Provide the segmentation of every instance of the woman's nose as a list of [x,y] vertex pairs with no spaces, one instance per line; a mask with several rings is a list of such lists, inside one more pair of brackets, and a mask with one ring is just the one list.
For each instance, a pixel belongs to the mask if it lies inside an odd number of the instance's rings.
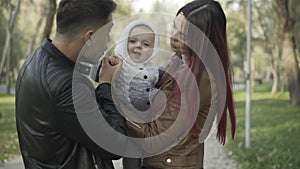
[[172,36],[171,38],[170,36],[170,40],[173,42],[178,42],[179,41],[176,37]]

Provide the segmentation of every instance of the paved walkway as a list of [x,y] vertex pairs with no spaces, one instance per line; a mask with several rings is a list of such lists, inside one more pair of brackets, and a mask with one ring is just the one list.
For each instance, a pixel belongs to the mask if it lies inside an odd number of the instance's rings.
[[[236,164],[234,160],[230,159],[228,155],[230,152],[227,151],[224,146],[221,146],[214,137],[210,137],[207,141],[205,145],[205,154],[204,163],[205,169],[238,169]],[[20,156],[19,158],[12,160],[7,163],[3,164],[0,164],[0,169],[24,169],[21,158]],[[115,168],[118,169],[122,169],[122,164],[121,160],[117,160],[119,161],[114,161]]]
[[206,169],[238,169],[237,165],[235,161],[229,157],[229,154],[232,154],[232,152],[228,151],[225,147],[219,144],[216,139],[215,136],[212,136],[206,141],[205,146],[204,167]]

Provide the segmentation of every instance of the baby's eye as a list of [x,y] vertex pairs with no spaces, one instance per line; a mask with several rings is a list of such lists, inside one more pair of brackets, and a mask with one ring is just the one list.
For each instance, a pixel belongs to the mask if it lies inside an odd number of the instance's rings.
[[137,41],[133,40],[129,40],[129,43],[135,43]]
[[144,46],[149,47],[150,47],[150,44],[148,43],[144,43]]

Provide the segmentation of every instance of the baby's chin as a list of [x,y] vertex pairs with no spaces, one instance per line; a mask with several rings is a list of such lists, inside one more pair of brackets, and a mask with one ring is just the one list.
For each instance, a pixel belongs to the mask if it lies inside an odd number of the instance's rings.
[[145,62],[148,58],[139,58],[131,57],[132,61],[134,61],[136,63],[141,63]]

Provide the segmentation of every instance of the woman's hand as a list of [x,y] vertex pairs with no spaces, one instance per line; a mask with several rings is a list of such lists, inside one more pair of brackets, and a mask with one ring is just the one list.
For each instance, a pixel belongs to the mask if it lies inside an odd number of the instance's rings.
[[104,57],[102,61],[102,65],[101,69],[99,73],[99,79],[100,83],[112,83],[114,75],[116,72],[118,75],[118,72],[122,64],[122,60],[119,57],[115,56],[114,55],[114,59],[115,61],[113,66],[110,62],[110,61],[109,57]]

